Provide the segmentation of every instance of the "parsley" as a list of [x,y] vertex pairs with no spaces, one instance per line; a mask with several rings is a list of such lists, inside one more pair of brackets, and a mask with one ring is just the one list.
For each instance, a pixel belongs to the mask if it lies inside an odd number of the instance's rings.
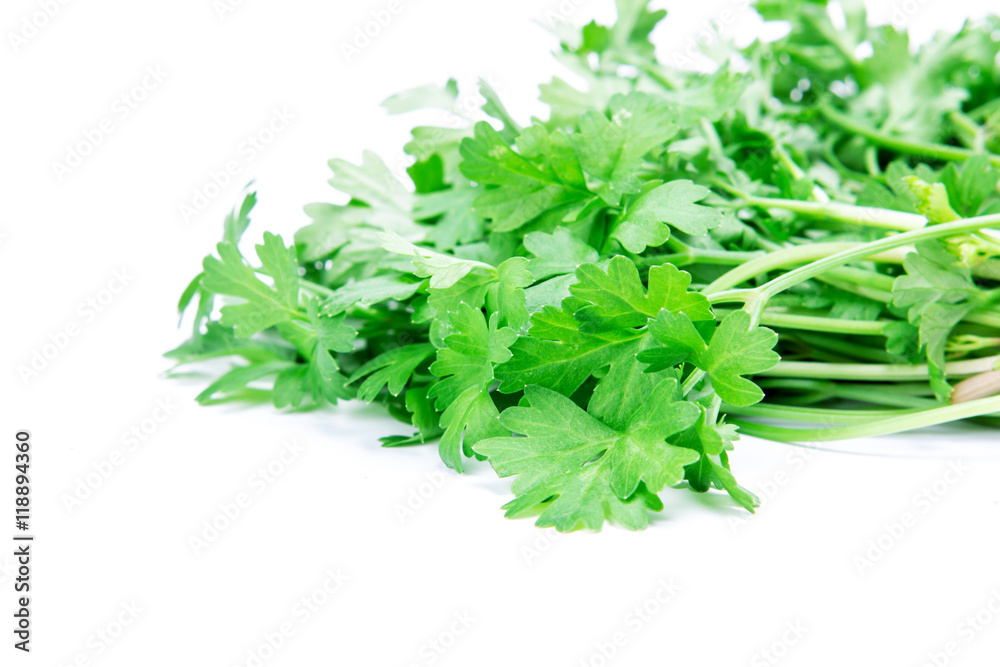
[[[731,465],[740,433],[791,442],[815,442],[893,433],[967,418],[1000,425],[1000,49],[1000,17],[967,23],[957,35],[941,34],[912,54],[907,35],[887,26],[869,26],[860,1],[843,6],[846,26],[834,27],[824,1],[758,0],[763,19],[788,21],[792,30],[775,42],[713,49],[718,71],[699,75],[656,60],[650,34],[667,12],[648,10],[646,0],[618,0],[618,23],[559,29],[561,62],[572,68],[583,89],[556,78],[540,88],[549,118],[520,125],[493,89],[481,81],[482,119],[471,126],[415,127],[405,150],[413,160],[404,183],[376,155],[365,151],[360,164],[331,159],[331,184],[349,203],[306,205],[309,221],[290,242],[267,232],[251,254],[239,250],[257,198],[251,191],[224,222],[222,241],[184,291],[178,308],[193,320],[191,336],[166,356],[181,365],[228,357],[234,364],[197,396],[201,404],[265,398],[282,410],[305,410],[352,399],[379,404],[409,428],[382,443],[393,448],[437,441],[443,462],[460,473],[470,459],[487,460],[499,476],[514,478],[507,513],[562,530],[600,529],[606,521],[643,529],[669,488],[718,489],[751,512],[758,500],[735,480]],[[390,113],[457,106],[459,90],[454,80],[401,93],[383,104]]]

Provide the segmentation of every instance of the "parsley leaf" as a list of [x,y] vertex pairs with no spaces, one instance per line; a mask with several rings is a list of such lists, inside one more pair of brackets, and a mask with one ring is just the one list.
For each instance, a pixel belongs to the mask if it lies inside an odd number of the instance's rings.
[[467,455],[471,455],[473,445],[480,440],[503,431],[495,420],[499,413],[487,390],[494,378],[493,367],[510,359],[511,355],[509,348],[517,334],[508,327],[498,327],[498,314],[494,313],[488,323],[481,312],[466,304],[461,304],[456,311],[449,314],[452,325],[457,332],[445,338],[445,347],[437,351],[437,359],[430,367],[431,373],[442,379],[430,388],[427,397],[436,399],[437,410],[443,410],[441,425],[446,429],[440,444],[441,456],[445,463],[458,471],[462,470],[462,444]]
[[[539,386],[528,386],[526,396],[530,407],[513,407],[502,413],[501,423],[507,428],[526,437],[495,438],[481,441],[475,450],[485,455],[501,477],[518,475],[512,487],[518,498],[507,506],[509,514],[518,514],[544,505],[537,523],[541,526],[555,526],[560,530],[571,530],[580,525],[593,529],[599,528],[606,518],[615,518],[630,527],[640,527],[646,524],[645,507],[651,506],[648,489],[660,489],[683,479],[683,466],[696,458],[689,450],[666,445],[664,438],[683,430],[697,419],[699,410],[690,403],[673,401],[677,380],[669,379],[659,383],[639,411],[624,418],[615,412],[606,399],[596,394],[592,410],[618,426],[613,428],[560,394]],[[618,374],[610,384],[620,384]],[[640,490],[640,479],[646,485]]]
[[637,197],[625,210],[611,236],[630,252],[641,253],[648,247],[658,247],[666,242],[670,234],[670,226],[691,235],[704,236],[711,229],[718,227],[722,221],[722,213],[717,209],[696,204],[708,196],[711,191],[688,180],[677,180],[660,185]]
[[550,209],[577,202],[590,197],[577,166],[571,156],[561,134],[540,136],[545,130],[539,127],[535,134],[522,135],[533,141],[529,148],[537,151],[539,143],[553,152],[551,161],[536,164],[515,151],[488,123],[481,122],[476,125],[474,137],[464,139],[461,145],[462,173],[467,177],[478,182],[497,187],[483,193],[476,199],[475,210],[481,215],[492,220],[494,231],[510,231],[518,228]]
[[648,291],[644,288],[635,264],[621,255],[612,258],[606,271],[593,264],[582,265],[577,271],[578,282],[570,287],[570,293],[588,303],[575,311],[575,317],[582,322],[581,331],[592,331],[641,326],[664,309],[674,313],[684,313],[694,320],[714,319],[709,300],[703,295],[688,291],[692,276],[669,264],[651,267],[648,278]]
[[273,286],[266,285],[244,261],[236,246],[229,242],[220,243],[217,248],[219,257],[206,257],[204,261],[204,273],[200,282],[205,289],[215,293],[243,298],[247,302],[237,305],[229,305],[222,308],[222,325],[235,327],[236,335],[245,338],[274,325],[292,319],[298,306],[298,267],[293,250],[285,247],[280,237],[266,232],[263,244],[256,247],[258,257],[263,265],[263,269],[273,280]]
[[723,400],[735,406],[749,406],[760,401],[764,395],[762,390],[751,381],[741,376],[771,370],[781,358],[772,349],[777,341],[777,334],[763,327],[750,328],[750,316],[745,311],[735,311],[721,321],[707,345],[686,313],[675,314],[664,309],[650,325],[650,330],[654,338],[663,345],[663,349],[641,353],[639,359],[659,367],[668,359],[675,364],[686,360],[708,373],[714,389]]
[[612,97],[606,114],[594,111],[583,114],[579,120],[579,133],[571,136],[570,140],[579,158],[581,167],[586,174],[589,188],[609,205],[618,205],[623,195],[637,193],[642,187],[638,173],[645,155],[661,146],[677,132],[676,114],[674,107],[641,92]]
[[[190,334],[166,356],[178,365],[229,358],[234,362],[197,397],[200,403],[268,400],[281,409],[310,410],[355,397],[375,403],[404,425],[404,433],[380,439],[387,448],[437,441],[441,459],[458,472],[474,456],[514,482],[507,513],[562,530],[599,529],[607,520],[635,530],[646,526],[667,487],[722,491],[751,513],[758,500],[736,481],[732,457],[740,434],[790,443],[885,434],[973,417],[992,425],[1000,411],[995,382],[1000,345],[1000,102],[996,101],[1000,69],[1000,17],[969,21],[955,34],[939,33],[919,47],[894,26],[871,25],[862,0],[758,0],[753,7],[766,20],[783,20],[783,36],[746,45],[719,44],[703,50],[718,66],[703,74],[691,54],[672,48],[667,61],[658,60],[655,28],[666,13],[645,0],[617,0],[614,24],[553,25],[560,44],[555,57],[576,83],[558,77],[541,86],[542,113],[528,117],[482,80],[468,91],[455,80],[402,92],[382,104],[391,114],[431,108],[447,122],[414,127],[404,150],[413,160],[403,173],[367,151],[359,164],[335,158],[329,162],[340,203],[312,203],[293,246],[266,232],[253,258],[238,251],[258,196],[250,191],[224,221],[218,251],[183,288],[177,307]],[[962,376],[968,383],[953,393],[949,381]]]

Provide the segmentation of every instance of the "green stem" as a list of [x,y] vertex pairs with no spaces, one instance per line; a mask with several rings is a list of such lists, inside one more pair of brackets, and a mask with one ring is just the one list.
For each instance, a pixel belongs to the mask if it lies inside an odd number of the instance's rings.
[[806,379],[764,378],[757,383],[764,389],[785,390],[796,392],[796,397],[804,392],[809,392],[824,395],[824,400],[835,398],[903,408],[936,407],[941,404],[935,399],[927,397],[932,391],[926,383],[908,384],[904,383],[888,384],[851,384],[821,380]]
[[1000,108],[1000,98],[996,98],[974,109],[967,112],[967,115],[972,118],[981,121],[987,119],[992,114]]
[[760,404],[748,407],[739,407],[723,404],[722,411],[728,415],[734,415],[822,424],[848,424],[869,423],[873,421],[920,412],[920,408],[903,410],[877,409],[852,410],[791,406],[776,404]]
[[[780,246],[776,244],[765,244],[772,252],[741,264],[735,269],[723,275],[701,291],[716,301],[715,296],[755,277],[783,267],[804,264],[827,257],[827,253],[835,253],[839,251],[862,247],[867,244],[856,242],[844,242],[812,243],[805,242],[794,246]],[[818,277],[831,284],[835,280],[861,286],[873,290],[878,295],[880,291],[891,292],[893,278],[876,272],[854,267],[839,267],[830,271],[828,276]],[[902,263],[906,255],[891,251],[873,253],[868,259],[875,261],[890,263]],[[891,293],[888,298],[870,297],[878,300],[891,301]],[[850,291],[866,296],[863,291],[848,289]]]
[[678,266],[693,264],[732,265],[740,265],[764,255],[763,251],[733,251],[704,249],[688,247],[674,253],[655,255],[639,258],[638,262],[645,266],[653,266],[668,263]]
[[[883,251],[932,239],[976,231],[985,228],[993,228],[1000,227],[1000,213],[960,220],[895,235],[840,251],[779,276],[758,289],[766,300],[786,289],[824,273],[834,268],[865,258]],[[813,248],[824,244],[803,247]]]
[[877,146],[869,146],[865,153],[865,165],[870,176],[874,178],[881,178],[882,174],[878,160],[878,150]]
[[681,392],[683,396],[687,396],[707,374],[706,372],[700,369],[695,369],[682,384]]
[[814,278],[819,281],[846,292],[858,295],[868,299],[883,303],[891,303],[893,296],[890,290],[886,290],[870,287],[864,284],[858,284],[852,281],[837,280],[829,275],[821,275]]
[[[846,270],[863,271],[852,267],[843,267],[831,271],[824,275],[817,275],[815,279],[847,292],[859,295],[872,300],[884,303],[891,303],[893,299],[890,283],[894,282],[893,278],[872,272],[863,272],[869,274],[870,278],[865,278],[862,273],[841,273]],[[978,324],[989,327],[1000,328],[1000,313],[988,306],[969,314],[964,318],[963,322],[971,324]]]
[[[833,333],[870,336],[883,336],[885,328],[893,320],[862,321],[770,311],[765,310],[760,319],[762,325],[791,329]],[[721,320],[732,311],[728,309],[715,309],[716,314]]]
[[[843,364],[816,362],[803,362],[789,361],[779,362],[776,367],[758,375],[791,378],[809,378],[847,380],[871,382],[888,381],[911,381],[926,380],[929,376],[928,365],[880,364]],[[952,362],[945,364],[945,373],[951,377],[965,377],[993,370],[1000,361],[1000,355],[975,359]]]
[[1000,411],[1000,395],[959,404],[940,407],[878,420],[868,423],[834,428],[806,429],[788,428],[756,423],[738,419],[731,420],[744,434],[784,442],[813,442],[830,441],[886,435],[980,416],[991,415]]
[[883,347],[873,347],[854,342],[841,336],[829,336],[822,334],[818,334],[798,332],[792,336],[813,347],[848,355],[856,359],[877,363],[891,363],[898,361],[884,350],[884,342],[878,341]]
[[972,118],[959,111],[952,111],[947,117],[956,128],[960,138],[970,149],[980,153],[986,152],[986,137],[982,127],[977,124]]
[[784,247],[740,265],[722,276],[701,291],[707,295],[717,295],[762,274],[791,265],[804,264],[864,245],[852,242],[832,242]]
[[887,134],[881,131],[863,124],[829,107],[823,107],[820,112],[831,123],[852,134],[863,136],[878,145],[908,154],[921,156],[946,161],[963,162],[977,155],[986,155],[994,166],[1000,166],[1000,155],[977,152],[971,149],[919,141],[901,139]]
[[[903,246],[886,251],[880,252],[867,258],[871,261],[883,263],[898,264],[902,264],[908,254],[916,250],[911,246]],[[806,237],[791,237],[786,245],[783,245],[763,238],[757,239],[757,243],[764,249],[770,251],[774,251],[792,245],[810,245],[815,243],[814,239]]]
[[710,153],[714,156],[721,158],[726,157],[721,140],[712,122],[706,118],[702,117],[699,121],[699,126],[709,148]]
[[891,292],[896,278],[874,271],[862,268],[850,266],[843,266],[838,268],[830,270],[826,275],[835,280],[849,283],[854,285],[863,286],[880,291]]
[[920,215],[875,207],[859,206],[834,201],[819,202],[760,197],[752,195],[742,195],[748,205],[763,208],[775,208],[792,212],[812,218],[822,218],[847,223],[899,231],[908,231],[925,227],[928,223],[927,218]]

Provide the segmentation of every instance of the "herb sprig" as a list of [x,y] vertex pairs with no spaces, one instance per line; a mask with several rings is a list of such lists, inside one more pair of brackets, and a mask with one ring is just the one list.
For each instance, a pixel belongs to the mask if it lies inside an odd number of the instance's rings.
[[[223,240],[181,297],[180,312],[193,310],[191,338],[167,355],[180,365],[229,356],[235,364],[197,397],[202,404],[267,397],[278,409],[305,410],[354,398],[380,404],[414,430],[382,441],[393,448],[437,441],[444,463],[460,473],[469,457],[488,461],[501,477],[515,477],[507,516],[537,516],[539,526],[598,529],[608,520],[639,530],[663,505],[659,494],[684,482],[694,491],[722,490],[751,512],[758,500],[735,482],[730,457],[740,433],[789,442],[815,442],[899,432],[966,418],[1000,425],[1000,67],[1000,19],[992,17],[912,50],[906,34],[887,26],[868,26],[861,0],[841,0],[843,26],[823,1],[761,0],[755,5],[764,18],[790,21],[792,31],[775,42],[718,50],[719,69],[707,74],[672,69],[656,61],[650,34],[666,12],[648,10],[646,0],[618,0],[618,23],[560,30],[560,58],[588,83],[583,91],[557,77],[540,90],[551,117],[520,125],[489,86],[481,83],[483,121],[466,128],[416,127],[406,150],[413,159],[405,184],[376,155],[366,152],[360,165],[331,159],[332,186],[351,198],[347,205],[309,204],[310,222],[289,241],[268,233],[251,257],[238,249],[257,195],[251,193],[225,222]],[[392,112],[453,103],[459,91],[452,81],[394,96],[384,105]]]

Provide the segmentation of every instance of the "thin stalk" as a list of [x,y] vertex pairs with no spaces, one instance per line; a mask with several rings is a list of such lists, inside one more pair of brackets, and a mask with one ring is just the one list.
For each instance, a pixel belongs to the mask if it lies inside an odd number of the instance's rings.
[[[762,325],[791,329],[843,334],[871,336],[882,336],[886,327],[892,320],[865,321],[838,319],[827,317],[778,312],[765,310],[760,320]],[[715,309],[716,315],[721,319],[733,311],[726,309]]]
[[740,265],[764,255],[764,251],[729,251],[688,247],[673,253],[655,255],[638,258],[638,262],[645,266],[652,266],[670,263],[679,266],[698,263],[702,264],[723,265]]
[[710,299],[710,301],[713,305],[723,303],[732,303],[737,302],[746,304],[752,299],[759,295],[758,289],[733,289],[712,293],[708,291],[711,285],[702,290]]
[[[795,162],[781,144],[776,144],[772,152],[778,159],[789,171],[796,180],[802,180],[806,175],[805,171]],[[819,202],[825,203],[831,200],[828,194],[818,185],[813,185],[811,192],[812,198]]]
[[[886,385],[873,386],[869,388],[852,385],[838,384],[837,396],[843,399],[869,403],[886,406],[893,406],[901,408],[932,408],[942,405],[937,399],[926,396],[892,392],[886,390]],[[928,385],[920,385],[921,389],[931,390]]]
[[[865,258],[882,251],[931,239],[975,231],[985,228],[993,228],[1000,227],[1000,213],[960,220],[895,235],[840,251],[777,277],[758,289],[767,300],[782,291],[826,272],[831,269]],[[824,244],[817,244],[806,248],[815,247]]]
[[751,195],[741,195],[747,205],[763,208],[773,208],[790,211],[806,217],[827,219],[847,223],[898,231],[908,231],[925,227],[928,223],[927,218],[921,215],[874,207],[852,205],[834,201],[818,202],[762,197]]
[[[835,364],[820,362],[803,362],[789,361],[780,363],[775,367],[758,375],[791,378],[806,378],[848,380],[869,382],[890,381],[914,381],[925,380],[930,376],[927,364],[915,365],[893,364]],[[951,377],[965,377],[993,370],[1000,362],[1000,355],[978,359],[950,362],[945,365],[945,373]]]
[[800,390],[821,388],[833,391],[843,389],[856,389],[860,391],[871,392],[876,396],[886,393],[904,396],[929,396],[933,394],[933,390],[925,383],[918,382],[906,383],[896,383],[880,385],[868,384],[848,384],[832,382],[827,380],[799,379],[764,379],[759,383],[761,387],[769,388],[790,389]]
[[851,384],[823,380],[801,379],[773,379],[763,378],[757,382],[764,389],[785,390],[799,392],[809,392],[824,396],[823,401],[833,398],[903,408],[928,408],[940,406],[940,402],[928,396],[933,392],[928,385],[923,383],[909,384],[905,383],[887,384]]
[[[868,257],[869,261],[881,263],[900,264],[904,263],[906,256],[911,253],[917,250],[911,246],[903,246],[875,254]],[[767,250],[772,251],[793,245],[810,245],[815,243],[815,240],[807,237],[791,237],[788,245],[784,245],[762,238],[758,239],[757,243]]]
[[959,111],[953,111],[949,113],[948,118],[958,131],[959,137],[967,147],[979,153],[986,153],[986,136],[983,128],[979,125],[970,117]]
[[686,397],[708,373],[700,369],[695,369],[684,382],[681,387],[681,394]]
[[791,406],[776,404],[760,404],[748,407],[739,407],[723,404],[722,411],[728,415],[733,415],[821,424],[850,424],[869,423],[873,421],[920,412],[920,408],[903,410],[875,409],[854,410]]
[[706,295],[718,294],[758,276],[780,268],[792,265],[805,264],[845,251],[857,248],[865,244],[850,242],[832,242],[801,245],[781,248],[743,264],[726,273],[703,290]]
[[[776,244],[765,244],[772,252],[741,264],[736,268],[720,277],[702,291],[709,296],[720,294],[750,279],[780,268],[804,264],[823,258],[841,251],[864,247],[866,243],[854,242],[840,242],[812,243],[804,242],[800,245],[788,246],[780,246]],[[830,275],[845,281],[882,290],[891,290],[893,278],[875,272],[853,267],[834,268]],[[906,256],[891,250],[886,252],[876,252],[866,258],[870,260],[889,263],[901,263]]]
[[821,334],[805,333],[799,332],[793,336],[808,345],[822,349],[834,351],[849,355],[855,358],[878,363],[891,363],[896,360],[882,348],[872,347],[846,340],[842,337],[831,337]]
[[846,179],[851,180],[860,179],[870,175],[851,168],[844,164],[836,154],[835,149],[838,137],[830,135],[824,143],[823,152],[824,157],[828,164],[842,176]]
[[711,121],[703,117],[699,121],[699,126],[706,141],[710,152],[713,156],[724,157],[725,153],[721,140]]
[[819,281],[846,292],[854,294],[869,299],[883,303],[891,303],[893,296],[890,290],[874,288],[863,284],[858,284],[852,281],[838,280],[828,275],[820,275],[815,277],[815,280]]
[[974,109],[967,112],[967,115],[972,118],[981,121],[986,119],[1000,108],[1000,98],[996,98]]
[[941,144],[903,139],[889,135],[881,131],[863,124],[829,107],[823,107],[820,112],[831,123],[852,134],[863,136],[878,145],[908,154],[921,156],[946,161],[964,162],[976,155],[986,155],[994,166],[1000,166],[1000,155],[978,152],[970,149]]
[[865,152],[865,165],[870,176],[874,178],[881,178],[882,174],[878,159],[878,146],[869,146]]
[[878,420],[869,423],[833,428],[809,429],[789,428],[756,423],[738,419],[731,420],[744,434],[784,442],[819,442],[878,436],[913,430],[960,420],[989,415],[1000,412],[1000,395],[956,405],[950,405]]
[[842,266],[829,271],[826,275],[836,280],[847,282],[855,285],[864,286],[877,290],[891,292],[896,279],[891,276],[867,269],[851,266]]
[[979,310],[971,313],[963,320],[964,322],[978,324],[996,328],[1000,328],[1000,313],[993,310],[989,311],[983,310]]
[[[815,279],[847,292],[887,304],[892,302],[893,296],[891,289],[882,289],[868,286],[853,279],[845,280],[835,278],[852,278],[849,274],[839,272],[845,269],[853,269],[853,267],[845,267],[828,272],[828,274],[815,276]],[[995,311],[995,307],[988,306],[968,314],[964,319],[964,323],[981,325],[1000,329],[1000,312]],[[735,294],[725,302],[738,301],[741,297]],[[894,282],[892,278],[888,276],[882,277]],[[713,303],[716,297],[712,297]]]

